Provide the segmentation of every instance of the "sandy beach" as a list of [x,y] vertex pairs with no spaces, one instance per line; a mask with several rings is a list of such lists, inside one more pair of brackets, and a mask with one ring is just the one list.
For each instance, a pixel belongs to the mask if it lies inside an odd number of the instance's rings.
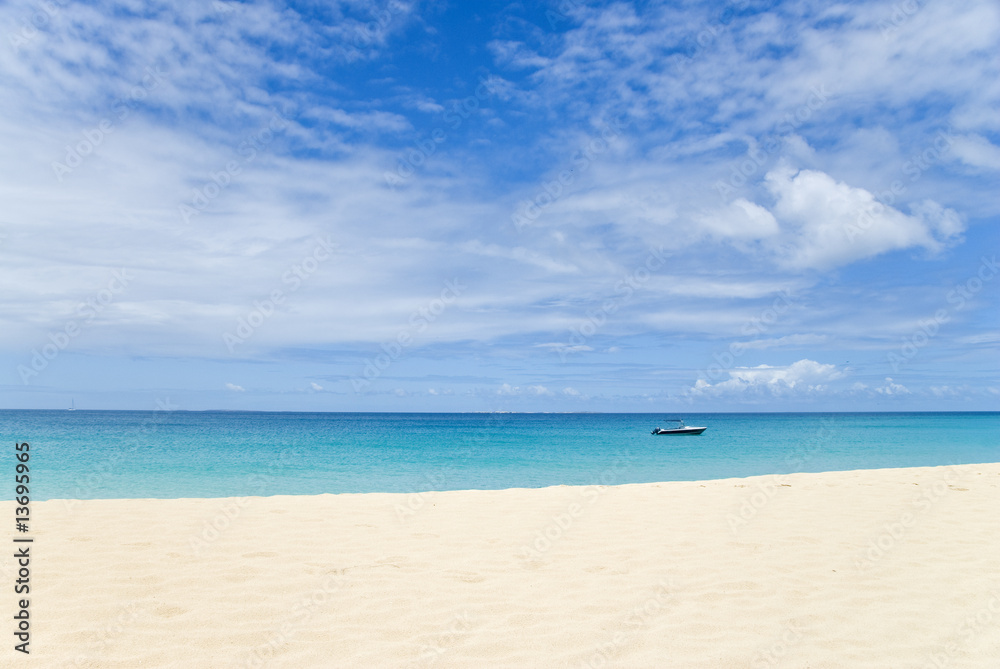
[[[946,467],[875,470],[652,484],[398,494],[357,494],[228,499],[49,501],[32,504],[30,657],[14,652],[10,630],[0,665],[31,667],[688,667],[1000,667],[1000,463]],[[11,550],[0,563],[6,582],[16,579]],[[9,626],[17,600],[7,586],[4,609]],[[4,515],[13,516],[13,502],[3,502]]]

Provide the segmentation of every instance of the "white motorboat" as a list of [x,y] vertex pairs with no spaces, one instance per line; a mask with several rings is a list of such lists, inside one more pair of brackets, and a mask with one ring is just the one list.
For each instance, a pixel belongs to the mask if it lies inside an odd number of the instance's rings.
[[701,435],[708,427],[686,426],[682,419],[676,419],[668,422],[674,422],[678,423],[678,427],[665,428],[655,427],[651,434],[656,435]]

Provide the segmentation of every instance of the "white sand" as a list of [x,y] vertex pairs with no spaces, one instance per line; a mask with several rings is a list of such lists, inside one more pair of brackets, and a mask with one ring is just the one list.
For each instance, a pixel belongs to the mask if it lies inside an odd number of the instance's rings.
[[[1000,463],[954,467],[878,470],[591,488],[571,487],[394,495],[382,494],[220,499],[53,501],[33,504],[31,657],[13,651],[14,594],[3,597],[6,646],[0,652],[0,666],[47,667],[783,667],[1000,667]],[[11,551],[4,551],[0,577],[13,584]],[[2,502],[3,517],[13,517],[13,503]],[[214,519],[223,531],[205,530]]]

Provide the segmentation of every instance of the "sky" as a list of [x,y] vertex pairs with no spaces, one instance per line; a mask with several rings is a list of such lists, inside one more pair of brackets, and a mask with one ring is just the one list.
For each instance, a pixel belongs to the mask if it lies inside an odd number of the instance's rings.
[[1000,266],[1000,6],[993,0],[866,2],[434,2],[87,2],[16,0],[0,5],[0,277],[0,408],[336,411],[634,411],[638,412],[999,410],[1000,406]]

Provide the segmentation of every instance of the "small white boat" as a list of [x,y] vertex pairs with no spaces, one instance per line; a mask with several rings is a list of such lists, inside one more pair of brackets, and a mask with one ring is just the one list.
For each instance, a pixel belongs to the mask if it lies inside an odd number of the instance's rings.
[[699,435],[707,429],[707,427],[686,426],[682,420],[678,419],[669,422],[677,422],[679,426],[671,428],[654,428],[651,434],[656,435]]

